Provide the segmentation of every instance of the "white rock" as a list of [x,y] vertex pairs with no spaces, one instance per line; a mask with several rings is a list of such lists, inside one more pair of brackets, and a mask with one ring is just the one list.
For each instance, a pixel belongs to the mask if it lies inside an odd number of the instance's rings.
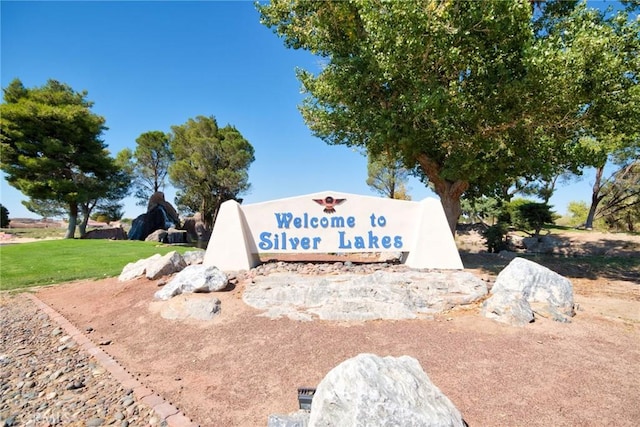
[[527,300],[520,294],[513,292],[500,292],[494,294],[483,303],[481,312],[483,316],[504,323],[510,324],[516,326],[522,326],[534,321],[534,314]]
[[433,314],[461,305],[470,304],[487,295],[486,283],[470,273],[458,271],[406,272],[390,272],[378,271],[372,274],[345,274],[325,276],[306,276],[284,273],[274,273],[267,276],[257,276],[246,287],[242,298],[247,304],[255,308],[266,310],[271,317],[286,315],[290,318],[300,319],[299,314],[315,315],[324,320],[412,319],[421,314]]
[[187,265],[191,265],[202,264],[204,259],[205,251],[203,250],[195,250],[193,251],[188,251],[182,254],[182,256],[184,260]]
[[145,275],[148,264],[153,261],[157,260],[161,258],[161,254],[156,254],[148,258],[141,259],[133,263],[128,263],[123,269],[118,279],[120,281],[127,281],[135,279],[137,277]]
[[523,258],[515,258],[499,274],[491,291],[492,296],[483,305],[482,314],[490,318],[515,325],[522,325],[528,323],[528,319],[536,313],[560,322],[569,322],[574,313],[573,287],[569,280],[545,267]]
[[378,426],[464,426],[461,414],[449,399],[433,384],[416,359],[407,356],[397,357],[381,357],[371,354],[361,354],[342,363],[330,371],[317,387],[312,403],[309,422],[310,427],[348,426],[353,427]]
[[167,300],[177,295],[185,293],[195,293],[199,292],[203,293],[219,291],[225,289],[228,283],[227,276],[216,267],[212,266],[196,265],[192,265],[185,268],[174,276],[163,288],[156,292],[154,296],[156,299]]
[[186,264],[181,255],[175,251],[171,251],[158,259],[148,262],[146,269],[146,277],[151,280],[157,279],[163,276],[169,275],[180,271],[186,267]]

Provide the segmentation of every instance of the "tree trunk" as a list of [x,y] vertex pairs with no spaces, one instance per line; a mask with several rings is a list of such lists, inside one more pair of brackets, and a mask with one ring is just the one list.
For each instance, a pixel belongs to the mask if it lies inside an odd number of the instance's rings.
[[84,238],[84,235],[85,237],[89,218],[89,213],[86,211],[84,211],[82,220],[78,226],[79,231],[80,235],[80,238]]
[[461,194],[455,195],[456,191],[448,191],[443,194],[439,194],[441,201],[450,230],[453,236],[455,236],[457,223],[462,211],[461,208],[460,198]]
[[71,239],[75,238],[75,231],[77,223],[78,209],[77,203],[73,202],[69,202],[69,218],[67,231],[65,235],[65,239]]
[[461,180],[455,181],[450,181],[440,177],[440,166],[422,153],[417,159],[422,170],[434,187],[436,193],[440,198],[451,233],[455,236],[457,223],[462,211],[460,201],[461,195],[469,188],[469,182]]
[[598,205],[603,198],[600,193],[602,186],[602,177],[604,169],[604,165],[596,167],[596,172],[595,181],[592,190],[591,204],[587,218],[584,225],[586,229],[592,229],[595,216]]

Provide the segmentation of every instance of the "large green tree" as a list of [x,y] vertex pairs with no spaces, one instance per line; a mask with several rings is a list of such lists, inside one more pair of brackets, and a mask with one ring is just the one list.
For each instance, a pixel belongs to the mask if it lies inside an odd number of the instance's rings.
[[590,208],[585,227],[591,228],[600,203],[605,196],[604,188],[608,178],[604,175],[607,163],[614,162],[622,166],[640,157],[640,20],[637,13],[640,4],[636,2],[623,11],[588,9],[585,3],[580,3],[563,19],[559,20],[549,28],[548,38],[567,59],[566,84],[579,107],[578,115],[579,121],[576,136],[581,140],[581,148],[588,164],[595,169]]
[[153,194],[160,191],[164,191],[169,167],[173,160],[173,154],[170,147],[170,135],[160,131],[150,131],[142,134],[136,139],[136,147],[131,156],[131,168],[134,178],[135,196],[138,200],[138,205],[146,205]]
[[93,103],[87,99],[87,91],[77,92],[67,85],[51,79],[42,87],[26,88],[19,79],[15,79],[4,90],[4,101],[0,107],[0,141],[2,152],[0,166],[7,176],[7,182],[33,200],[49,200],[65,204],[69,218],[67,238],[74,238],[80,205],[107,193],[104,183],[109,181],[119,171],[100,137],[105,128],[105,119],[91,111]]
[[325,67],[317,74],[304,70],[297,71],[307,96],[300,108],[303,116],[313,133],[328,143],[362,147],[369,153],[394,152],[399,154],[407,168],[423,175],[441,199],[452,233],[461,212],[460,198],[467,190],[486,195],[517,178],[550,173],[571,148],[566,139],[568,128],[557,119],[573,114],[572,106],[556,92],[560,79],[545,68],[546,50],[536,43],[532,26],[532,4],[528,1],[487,0],[470,2],[413,0],[386,2],[379,0],[348,0],[337,2],[295,0],[274,0],[258,7],[263,23],[282,37],[288,47],[305,49],[326,59]]
[[175,160],[169,167],[169,176],[172,183],[178,190],[176,200],[179,209],[194,212],[200,212],[206,227],[211,230],[221,204],[225,201],[236,199],[249,189],[248,174],[249,165],[254,161],[254,149],[236,128],[230,125],[220,128],[214,117],[199,116],[179,126],[172,126],[172,136],[170,144]]

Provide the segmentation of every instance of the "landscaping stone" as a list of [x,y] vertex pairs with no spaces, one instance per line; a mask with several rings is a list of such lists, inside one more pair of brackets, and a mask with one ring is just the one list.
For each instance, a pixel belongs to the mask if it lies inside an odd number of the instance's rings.
[[493,319],[516,325],[526,324],[531,311],[560,322],[569,322],[574,313],[573,286],[569,280],[545,267],[524,258],[515,258],[499,273],[491,290],[492,296],[484,302],[482,314]]
[[192,265],[185,268],[176,274],[170,282],[166,284],[163,288],[156,292],[154,296],[156,299],[167,300],[177,295],[185,293],[212,292],[219,291],[225,289],[228,283],[227,275],[215,267],[199,265]]
[[460,306],[474,303],[487,294],[487,284],[470,273],[456,270],[430,271],[417,271],[409,270],[402,272],[376,271],[369,274],[331,274],[331,270],[327,270],[325,275],[304,275],[284,273],[272,273],[267,276],[256,276],[245,288],[243,299],[248,305],[266,311],[266,315],[273,318],[284,316],[297,320],[310,319],[313,314],[323,320],[413,319],[421,315],[431,315]]
[[394,357],[380,357],[373,354],[361,354],[343,362],[331,370],[319,384],[314,395],[310,413],[309,426],[426,426],[464,426],[465,424],[459,411],[447,397],[433,384],[416,359],[408,356]]
[[146,277],[151,280],[157,279],[163,276],[169,275],[180,271],[186,267],[186,264],[180,254],[176,251],[172,251],[157,259],[151,260],[146,267]]

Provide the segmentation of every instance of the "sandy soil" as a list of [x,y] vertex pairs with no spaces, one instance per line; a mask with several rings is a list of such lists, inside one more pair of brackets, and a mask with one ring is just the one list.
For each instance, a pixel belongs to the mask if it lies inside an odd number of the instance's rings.
[[[265,426],[269,414],[293,412],[297,409],[297,387],[316,386],[329,370],[346,359],[364,352],[394,356],[407,355],[417,358],[433,382],[454,402],[470,426],[635,426],[640,424],[640,389],[640,282],[635,272],[592,277],[575,273],[566,259],[557,266],[566,265],[573,283],[578,311],[572,323],[562,324],[541,318],[525,327],[511,327],[483,318],[476,307],[469,310],[446,313],[431,319],[403,321],[348,322],[269,320],[242,302],[243,284],[216,295],[222,302],[222,314],[212,322],[171,321],[161,318],[153,294],[158,288],[157,282],[143,279],[122,283],[114,279],[70,283],[37,290],[37,296],[63,314],[82,331],[89,326],[95,330],[88,336],[94,341],[111,340],[112,344],[104,348],[143,383],[161,395],[202,426]],[[462,259],[473,273],[491,279],[496,266],[507,263],[493,255],[465,252]],[[638,256],[636,244],[632,237],[628,256]]]

